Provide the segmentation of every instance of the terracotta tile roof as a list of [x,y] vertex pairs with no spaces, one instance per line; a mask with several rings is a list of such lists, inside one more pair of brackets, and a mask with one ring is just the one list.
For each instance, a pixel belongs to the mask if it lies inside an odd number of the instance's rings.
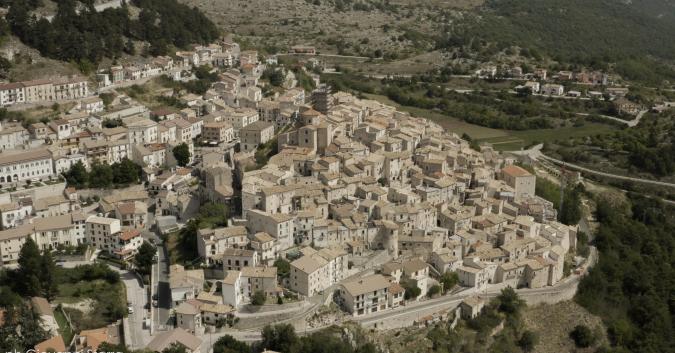
[[140,236],[140,231],[136,229],[126,229],[128,230],[123,230],[119,236],[120,239],[125,241],[129,240],[138,236]]

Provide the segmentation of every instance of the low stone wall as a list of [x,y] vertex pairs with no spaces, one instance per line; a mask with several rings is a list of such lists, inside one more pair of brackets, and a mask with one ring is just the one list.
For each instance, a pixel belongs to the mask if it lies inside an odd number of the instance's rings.
[[283,310],[289,310],[294,309],[299,310],[305,306],[305,301],[296,301],[298,302],[285,303],[280,305],[278,304],[271,304],[259,306],[250,305],[244,305],[239,311],[244,313],[257,314],[268,313],[272,313]]
[[9,203],[12,201],[12,195],[29,195],[35,200],[37,199],[55,196],[62,195],[66,185],[64,181],[59,183],[51,184],[47,185],[47,184],[35,187],[31,187],[27,189],[21,189],[14,191],[8,192],[9,189],[6,187],[2,189],[6,192],[0,193],[0,204]]

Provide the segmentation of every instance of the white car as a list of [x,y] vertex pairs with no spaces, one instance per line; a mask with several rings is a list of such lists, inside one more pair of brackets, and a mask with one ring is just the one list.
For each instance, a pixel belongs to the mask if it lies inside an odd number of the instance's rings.
[[132,306],[128,306],[128,314],[133,314],[134,312],[134,310]]

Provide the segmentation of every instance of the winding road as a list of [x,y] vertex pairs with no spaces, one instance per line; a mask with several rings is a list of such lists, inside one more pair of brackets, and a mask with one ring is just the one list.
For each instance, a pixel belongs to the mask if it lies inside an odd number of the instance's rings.
[[542,159],[561,166],[571,169],[590,174],[621,180],[667,187],[675,188],[675,184],[671,183],[647,179],[626,176],[602,172],[594,170],[553,158],[542,153],[541,150],[543,146],[541,143],[527,150],[509,152],[518,155],[528,155],[531,159],[536,160]]

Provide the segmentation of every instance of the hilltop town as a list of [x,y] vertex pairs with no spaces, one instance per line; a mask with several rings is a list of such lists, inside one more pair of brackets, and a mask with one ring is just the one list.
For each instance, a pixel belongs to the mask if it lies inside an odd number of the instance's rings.
[[[0,87],[1,105],[20,110],[57,102],[69,109],[43,122],[2,121],[0,164],[0,266],[9,271],[24,271],[29,247],[55,257],[60,271],[101,271],[123,283],[123,311],[109,312],[99,328],[80,321],[98,298],[93,292],[66,293],[64,288],[36,285],[30,292],[32,306],[38,310],[46,333],[36,350],[97,349],[103,342],[159,352],[179,342],[191,352],[212,352],[212,341],[206,337],[227,333],[241,336],[269,322],[288,321],[298,328],[315,329],[354,320],[369,328],[383,329],[423,324],[451,316],[474,319],[493,295],[510,286],[541,302],[570,299],[579,278],[593,262],[593,253],[579,251],[578,226],[559,223],[553,203],[535,195],[537,178],[522,156],[497,152],[488,145],[477,146],[431,121],[378,102],[335,90],[303,66],[299,73],[281,68],[282,84],[271,91],[267,68],[275,59],[260,60],[257,51],[243,51],[229,38],[216,43],[99,72],[96,84],[80,78],[9,83]],[[134,97],[145,83],[158,81],[174,83],[153,93],[174,105],[149,106]],[[181,84],[204,81],[209,76],[203,95],[189,92]],[[315,89],[308,91],[298,85],[300,75],[311,77]]]

